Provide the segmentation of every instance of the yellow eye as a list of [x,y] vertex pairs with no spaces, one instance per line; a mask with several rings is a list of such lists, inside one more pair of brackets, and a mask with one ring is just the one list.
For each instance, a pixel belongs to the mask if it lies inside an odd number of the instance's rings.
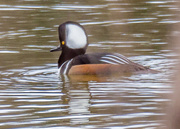
[[64,43],[66,42],[62,41],[62,45],[66,44]]

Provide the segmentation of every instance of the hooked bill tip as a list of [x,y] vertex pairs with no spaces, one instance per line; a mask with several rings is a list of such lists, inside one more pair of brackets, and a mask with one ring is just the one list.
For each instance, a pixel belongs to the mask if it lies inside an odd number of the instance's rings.
[[50,50],[50,52],[59,51],[63,50],[62,49],[59,45],[58,47]]

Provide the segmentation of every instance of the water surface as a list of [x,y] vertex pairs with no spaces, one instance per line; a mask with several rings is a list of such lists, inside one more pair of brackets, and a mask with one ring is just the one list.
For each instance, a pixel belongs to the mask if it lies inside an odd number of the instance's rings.
[[[60,1],[21,0],[23,1],[16,0],[12,1],[8,0],[0,2],[0,63],[0,128],[74,128],[95,128],[150,129],[164,127],[165,120],[162,118],[166,117],[166,108],[171,100],[166,96],[172,92],[170,77],[173,73],[173,68],[176,63],[176,54],[173,52],[171,39],[177,32],[172,27],[180,22],[175,20],[175,12],[180,11],[176,6],[176,1],[153,1],[144,0],[140,1],[106,0],[98,0],[89,2],[80,0],[75,2],[71,0],[59,2]],[[60,53],[50,53],[49,50],[55,47],[59,44],[57,32],[58,25],[66,21],[74,21],[78,22],[84,26],[87,32],[89,40],[89,45],[87,53],[98,52],[115,52],[120,53],[128,57],[132,60],[142,65],[149,66],[153,69],[160,71],[158,74],[148,74],[116,76],[64,76],[58,79],[57,72],[57,61]]]

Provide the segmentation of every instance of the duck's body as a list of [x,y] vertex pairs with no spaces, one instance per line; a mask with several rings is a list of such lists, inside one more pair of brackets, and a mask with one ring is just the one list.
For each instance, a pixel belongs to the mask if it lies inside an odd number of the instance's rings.
[[88,42],[86,33],[84,29],[80,24],[73,22],[68,21],[60,25],[58,30],[59,32],[60,47],[59,47],[55,49],[51,50],[51,52],[54,51],[62,50],[62,52],[59,58],[58,63],[59,73],[62,74],[109,74],[118,73],[122,74],[122,73],[143,72],[141,71],[148,72],[153,70],[133,62],[128,59],[124,56],[120,54],[116,53],[99,53],[85,54],[86,49],[88,45]]

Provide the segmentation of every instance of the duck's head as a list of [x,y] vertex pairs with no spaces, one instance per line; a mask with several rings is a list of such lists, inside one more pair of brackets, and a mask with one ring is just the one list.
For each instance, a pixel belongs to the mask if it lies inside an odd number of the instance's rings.
[[52,49],[51,48],[50,52],[58,51],[62,51],[62,53],[65,52],[68,54],[68,52],[72,51],[76,51],[76,53],[80,54],[84,54],[88,45],[88,41],[86,33],[84,28],[78,23],[70,21],[68,21],[64,23],[60,25],[59,24],[58,33],[59,31],[59,36],[60,46],[56,47],[58,48]]

